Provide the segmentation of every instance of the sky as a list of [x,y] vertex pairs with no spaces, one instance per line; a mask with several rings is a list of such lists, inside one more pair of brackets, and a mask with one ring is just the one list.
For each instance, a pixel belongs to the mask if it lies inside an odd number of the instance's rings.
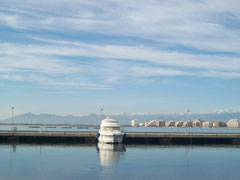
[[188,109],[192,112],[213,112],[220,109],[227,109],[240,110],[240,0],[147,0],[40,0],[0,0],[0,119],[11,117],[11,107],[15,107],[14,114],[31,113],[47,113],[61,115],[85,115],[91,113],[99,113],[102,107],[105,114],[118,113],[144,112],[155,113],[185,113]]

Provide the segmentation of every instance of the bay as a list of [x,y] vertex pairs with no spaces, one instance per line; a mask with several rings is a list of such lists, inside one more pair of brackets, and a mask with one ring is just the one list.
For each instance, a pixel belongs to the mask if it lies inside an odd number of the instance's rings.
[[204,179],[219,180],[228,179],[235,180],[239,179],[240,155],[240,146],[229,145],[209,146],[175,146],[153,145],[119,145],[99,144],[95,145],[81,144],[0,144],[0,178],[6,180],[14,180],[12,179],[24,180],[33,179],[38,180],[47,179],[51,180],[76,179],[99,179],[103,180],[112,179],[148,179],[165,179],[178,180],[182,179],[187,180],[193,179],[197,180]]
[[[99,130],[95,127],[84,127],[66,126],[35,126],[31,125],[31,126],[18,125],[18,126],[15,125],[12,127],[16,127],[18,131],[57,131],[76,132],[96,132]],[[186,128],[177,128],[149,127],[122,127],[121,129],[125,131],[126,132],[157,132],[172,133],[170,132],[177,133],[184,133],[186,130]],[[187,128],[187,132],[192,133],[239,133],[240,135],[240,128]],[[0,130],[4,131],[5,130],[9,131],[13,128],[9,125],[2,125],[0,126]]]

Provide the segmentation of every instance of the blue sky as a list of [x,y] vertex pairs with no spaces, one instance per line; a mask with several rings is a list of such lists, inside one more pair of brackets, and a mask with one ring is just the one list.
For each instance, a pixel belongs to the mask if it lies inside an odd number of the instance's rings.
[[93,0],[89,1],[81,0],[20,0],[0,0],[0,120],[10,116],[10,107],[15,106],[15,114],[20,114],[25,112],[82,115],[92,113],[98,113],[102,106],[108,114],[122,112],[126,113],[137,112],[162,113],[184,113],[188,108],[193,112],[213,112],[219,109],[229,109],[240,110],[240,2],[236,0],[203,0],[199,1],[191,0],[178,1],[174,0]]

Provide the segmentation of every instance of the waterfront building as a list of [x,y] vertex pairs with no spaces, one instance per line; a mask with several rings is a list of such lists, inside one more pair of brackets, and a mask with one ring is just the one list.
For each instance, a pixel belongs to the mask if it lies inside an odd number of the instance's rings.
[[202,124],[204,121],[200,119],[195,119],[192,124],[193,127],[202,127]]
[[158,121],[154,120],[152,120],[150,121],[145,123],[145,127],[156,127],[156,122]]
[[182,128],[183,127],[184,128],[188,127],[192,127],[192,122],[190,121],[187,121],[183,122]]
[[177,122],[176,122],[174,126],[177,127],[182,127],[183,126],[183,122],[181,121]]
[[203,122],[202,125],[203,128],[209,128],[213,127],[213,122],[210,122],[206,121],[208,122]]
[[133,127],[137,127],[137,120],[136,119],[131,121],[131,126]]
[[227,123],[227,127],[232,128],[239,128],[240,124],[238,120],[239,119],[230,119]]
[[227,126],[226,122],[219,122],[219,127],[227,127]]
[[165,127],[165,121],[163,120],[158,120],[160,121],[156,121],[156,126],[159,127]]
[[166,122],[166,125],[164,126],[169,127],[174,127],[175,123],[172,119],[171,121]]
[[145,125],[143,123],[139,123],[139,127],[143,127]]
[[219,123],[217,122],[213,122],[213,126],[214,128],[218,128],[219,127]]
[[224,122],[213,122],[213,127],[216,128],[223,127],[227,127],[227,124]]

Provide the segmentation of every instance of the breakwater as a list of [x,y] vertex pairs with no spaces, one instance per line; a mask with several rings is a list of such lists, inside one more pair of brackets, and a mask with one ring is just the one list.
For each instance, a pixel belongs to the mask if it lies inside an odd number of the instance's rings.
[[[240,144],[240,134],[232,133],[173,133],[151,132],[127,132],[125,137],[122,143],[129,144]],[[96,143],[96,132],[77,132],[55,131],[45,131],[41,132],[37,131],[0,131],[0,142],[17,142],[21,143],[22,142],[27,143],[25,142],[44,143]]]

